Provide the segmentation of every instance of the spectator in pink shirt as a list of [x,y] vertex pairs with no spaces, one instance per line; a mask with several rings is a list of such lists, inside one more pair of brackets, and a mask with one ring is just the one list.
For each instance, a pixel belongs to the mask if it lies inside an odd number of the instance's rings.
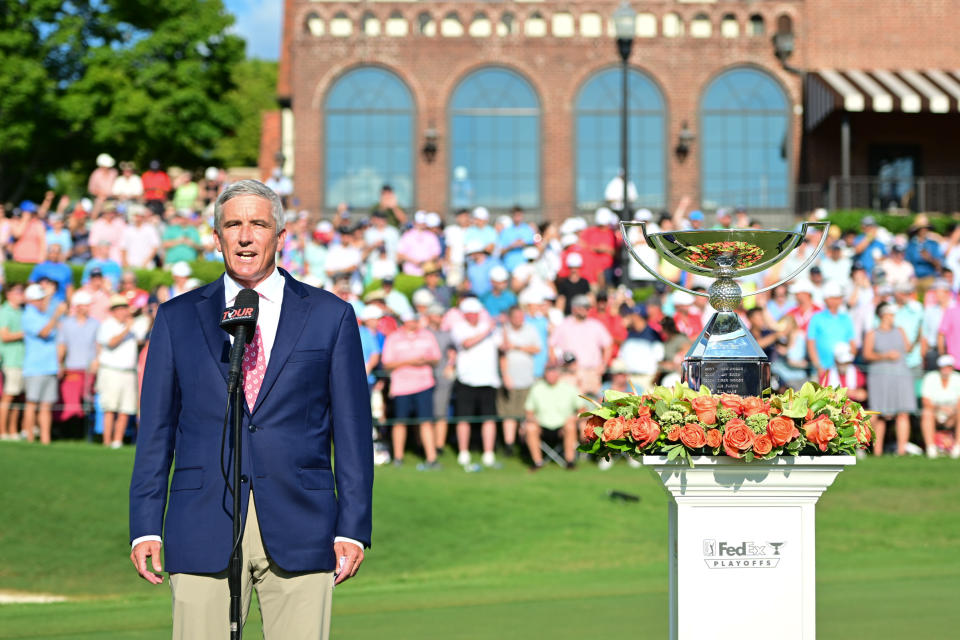
[[960,306],[951,306],[946,309],[943,314],[938,333],[938,350],[940,355],[949,355],[953,357],[956,362],[960,362]]
[[581,393],[597,394],[600,390],[602,376],[611,357],[613,345],[613,341],[609,332],[601,322],[588,316],[591,305],[590,299],[583,295],[577,295],[571,302],[573,315],[564,318],[556,328],[550,338],[549,344],[552,349],[551,360],[556,363],[559,354],[570,353],[576,358],[577,368],[577,385]]
[[432,332],[422,327],[416,315],[406,312],[402,317],[402,326],[387,337],[382,348],[381,362],[390,373],[390,395],[394,401],[394,423],[391,429],[394,463],[398,467],[403,461],[407,432],[407,424],[400,422],[412,418],[420,421],[420,439],[424,449],[426,462],[418,466],[418,470],[431,470],[437,468],[435,438],[433,428],[433,391],[435,384],[433,368],[441,356],[437,341]]
[[124,254],[124,237],[127,224],[118,213],[116,203],[108,202],[103,204],[103,212],[91,225],[89,237],[89,244],[93,247],[103,244],[110,244],[109,258],[119,264],[123,264]]
[[402,263],[404,273],[417,276],[422,276],[424,263],[439,259],[441,252],[441,247],[437,235],[426,227],[427,215],[424,211],[418,211],[414,217],[414,227],[406,232],[401,236],[397,246],[397,260]]

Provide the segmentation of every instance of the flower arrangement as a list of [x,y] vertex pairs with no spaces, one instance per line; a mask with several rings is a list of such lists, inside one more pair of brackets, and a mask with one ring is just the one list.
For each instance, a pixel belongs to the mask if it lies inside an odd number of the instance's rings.
[[692,466],[694,455],[725,455],[747,461],[766,460],[785,455],[848,455],[871,444],[874,434],[867,411],[858,403],[847,398],[846,388],[824,387],[808,381],[800,390],[757,397],[743,397],[732,394],[712,394],[706,386],[695,392],[683,383],[672,388],[658,387],[644,395],[607,390],[601,402],[588,398],[595,406],[579,415],[587,418],[581,434],[581,451],[604,457],[622,452],[638,458],[643,455],[666,455],[669,460],[680,458]]
[[739,241],[725,241],[704,244],[690,247],[690,252],[686,257],[690,262],[702,267],[706,267],[708,262],[723,254],[731,254],[735,260],[734,266],[738,268],[745,268],[753,265],[764,255],[764,251],[759,247],[750,243]]

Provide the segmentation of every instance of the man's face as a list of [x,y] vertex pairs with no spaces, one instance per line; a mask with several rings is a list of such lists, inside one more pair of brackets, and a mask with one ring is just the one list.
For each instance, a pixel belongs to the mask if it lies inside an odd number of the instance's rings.
[[94,258],[100,260],[104,260],[108,258],[109,254],[109,244],[103,244],[94,246],[91,251]]
[[245,286],[254,287],[271,274],[276,267],[276,255],[278,244],[284,241],[286,230],[281,230],[278,235],[270,201],[255,195],[243,195],[229,200],[224,204],[220,230],[215,231],[215,241],[217,249],[221,251],[224,257],[226,271],[237,282]]
[[512,218],[515,225],[522,225],[523,221],[524,214],[522,210],[513,211]]
[[516,308],[510,311],[509,318],[511,325],[516,328],[520,328],[523,324],[524,320],[524,312],[520,309]]
[[936,298],[939,305],[945,305],[949,303],[951,299],[951,294],[950,290],[946,289],[937,289],[936,292]]
[[113,316],[117,321],[122,323],[127,321],[130,316],[130,310],[128,306],[122,306],[118,306],[111,309],[111,312]]
[[487,225],[487,221],[481,218],[477,217],[476,216],[473,220],[473,221],[476,227],[481,228]]
[[492,287],[495,293],[500,293],[504,292],[507,287],[507,281],[491,281]]
[[14,286],[6,292],[6,299],[14,306],[22,306],[24,299],[24,291],[22,286]]
[[572,312],[575,317],[580,320],[586,319],[588,315],[588,307],[584,306],[576,306],[572,308]]
[[803,291],[795,293],[797,303],[804,306],[808,306],[812,301],[812,297],[810,293]]
[[49,261],[54,262],[60,262],[62,255],[62,247],[58,244],[51,244],[48,248],[47,253],[47,257]]
[[468,312],[470,313],[464,313],[464,317],[467,322],[471,325],[475,325],[479,323],[480,313]]
[[136,276],[132,274],[128,275],[125,274],[122,278],[121,282],[122,288],[132,289],[136,287]]
[[560,369],[556,367],[552,367],[545,370],[544,375],[546,382],[551,385],[555,385],[557,383],[560,376]]
[[824,301],[827,307],[831,313],[836,313],[839,309],[841,305],[842,301],[842,297],[838,296],[832,296],[830,297],[826,297]]
[[78,316],[85,316],[89,315],[89,305],[83,304],[75,304],[74,308]]

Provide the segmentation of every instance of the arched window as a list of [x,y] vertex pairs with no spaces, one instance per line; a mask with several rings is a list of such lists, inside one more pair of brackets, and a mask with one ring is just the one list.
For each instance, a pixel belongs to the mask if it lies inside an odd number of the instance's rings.
[[664,15],[662,21],[662,32],[665,37],[679,37],[684,35],[684,25],[683,20],[679,14],[671,12]]
[[497,25],[497,35],[503,37],[516,33],[516,21],[515,16],[511,13],[507,12],[502,15],[498,24]]
[[643,38],[651,38],[656,36],[658,31],[657,22],[657,18],[653,13],[645,12],[637,13],[636,20],[636,36]]
[[540,102],[530,84],[517,73],[501,68],[484,68],[469,75],[457,86],[450,103],[451,138],[450,206],[456,208],[478,205],[505,210],[515,204],[528,208],[537,208],[540,204]]
[[427,12],[421,12],[417,17],[417,22],[418,32],[422,35],[429,37],[435,36],[437,32],[437,25],[431,14]]
[[[620,173],[620,112],[622,97],[621,70],[609,69],[593,75],[581,89],[576,100],[576,196],[578,208],[594,209],[604,203],[606,185]],[[632,69],[628,75],[628,180],[637,187],[639,201],[634,205],[652,208],[665,206],[665,122],[663,97],[658,87],[647,75]]]
[[307,32],[314,36],[323,36],[325,33],[325,24],[322,18],[321,18],[314,12],[312,12],[307,16],[306,23]]
[[455,12],[449,12],[441,22],[440,29],[441,36],[446,37],[460,37],[464,35],[464,27],[457,13]]
[[737,38],[740,34],[740,27],[736,15],[728,13],[723,16],[721,23],[721,35],[725,38]]
[[347,37],[351,35],[353,31],[353,26],[351,21],[345,12],[338,12],[330,22],[330,34],[336,37]]
[[693,19],[690,26],[690,36],[697,38],[706,38],[712,36],[712,25],[710,21],[710,17],[705,13],[698,13]]
[[362,18],[362,31],[366,36],[375,37],[380,35],[381,29],[381,24],[377,17],[371,12],[366,12]]
[[538,12],[535,12],[528,17],[524,23],[524,32],[527,37],[544,37],[547,33],[547,24],[542,15]]
[[576,32],[574,16],[570,13],[565,11],[555,13],[552,17],[552,27],[551,32],[554,37],[572,37]]
[[734,68],[715,78],[706,89],[701,103],[702,179],[702,203],[705,208],[740,205],[764,209],[781,209],[789,206],[789,170],[787,137],[789,133],[789,102],[781,87],[766,73],[750,68]]
[[394,37],[405,37],[408,33],[408,25],[407,21],[399,11],[393,11],[390,15],[385,24],[385,32],[387,36]]
[[603,36],[603,19],[598,13],[592,12],[584,12],[580,18],[580,36],[587,37],[593,38]]
[[492,23],[485,13],[481,12],[476,12],[470,25],[468,32],[470,36],[479,38],[490,37],[493,31]]
[[401,206],[411,206],[413,193],[413,101],[409,90],[395,74],[381,68],[369,66],[353,69],[337,80],[327,95],[325,106],[325,207],[334,208],[343,201],[355,208],[368,208],[377,203],[382,185],[391,184]]
[[759,14],[754,14],[749,17],[749,35],[754,36],[763,36],[765,33],[765,24],[763,16]]

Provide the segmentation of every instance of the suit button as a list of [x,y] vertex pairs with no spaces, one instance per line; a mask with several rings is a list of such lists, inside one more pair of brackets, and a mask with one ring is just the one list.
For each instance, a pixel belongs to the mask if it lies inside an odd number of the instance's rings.
[[245,474],[240,477],[241,483],[247,483],[249,480],[248,476]]
[[248,428],[248,430],[252,433],[256,432],[258,429],[258,427],[254,424],[250,424]]

